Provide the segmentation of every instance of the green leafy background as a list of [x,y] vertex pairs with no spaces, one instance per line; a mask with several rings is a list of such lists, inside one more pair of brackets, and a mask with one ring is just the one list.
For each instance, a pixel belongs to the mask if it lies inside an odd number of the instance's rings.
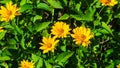
[[[18,68],[20,63],[23,59],[31,61],[32,61],[36,64],[34,64],[35,68],[116,68],[117,65],[120,64],[120,12],[120,4],[119,0],[117,0],[118,4],[112,7],[106,6],[102,6],[99,0],[12,0],[13,4],[17,4],[17,6],[21,8],[19,12],[21,12],[21,15],[16,17],[12,20],[7,23],[5,22],[0,22],[0,26],[4,27],[4,31],[0,33],[0,68]],[[91,29],[91,30],[94,34],[94,38],[92,40],[91,38],[91,43],[88,47],[88,48],[82,46],[78,46],[74,44],[73,40],[69,35],[67,38],[61,39],[55,50],[55,53],[51,53],[51,52],[44,54],[41,52],[43,51],[38,48],[40,47],[39,43],[42,42],[41,40],[44,35],[46,37],[50,35],[51,26],[57,21],[63,21],[70,25],[71,28],[73,29],[80,26],[84,24],[87,27]],[[6,2],[8,2],[11,0],[0,0],[0,5],[5,6]]]

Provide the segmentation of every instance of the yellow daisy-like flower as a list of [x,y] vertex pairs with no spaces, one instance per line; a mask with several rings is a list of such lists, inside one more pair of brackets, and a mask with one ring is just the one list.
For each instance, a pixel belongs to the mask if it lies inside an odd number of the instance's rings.
[[55,26],[52,26],[51,34],[52,34],[59,38],[62,37],[62,38],[66,37],[67,34],[70,34],[70,32],[68,31],[72,30],[68,27],[70,26],[68,25],[64,22],[57,22],[53,25]]
[[116,68],[120,68],[120,64],[116,66],[118,67]]
[[22,62],[21,60],[20,68],[34,68],[34,63],[33,62],[29,62],[28,60],[25,61],[24,59]]
[[1,28],[0,26],[0,32],[3,32],[4,31],[2,26]]
[[73,28],[73,33],[75,33],[70,35],[75,39],[73,40],[77,42],[74,42],[79,45],[79,44],[83,44],[82,45],[87,47],[90,42],[90,39],[93,38],[93,34],[91,32],[89,28],[86,28],[83,26],[79,27],[78,27],[74,29]]
[[17,5],[15,3],[13,6],[11,1],[8,3],[6,3],[6,9],[3,5],[2,7],[1,5],[0,14],[2,18],[1,21],[5,21],[8,22],[8,21],[13,19],[16,15],[20,15],[21,14],[17,11],[21,8],[17,8]]
[[115,0],[100,0],[100,2],[101,2],[103,6],[113,6],[117,4],[118,2]]
[[43,46],[40,47],[41,50],[43,50],[43,53],[47,53],[49,51],[54,52],[55,46],[59,41],[58,39],[57,41],[55,36],[53,37],[43,37],[42,42],[44,42],[39,44]]

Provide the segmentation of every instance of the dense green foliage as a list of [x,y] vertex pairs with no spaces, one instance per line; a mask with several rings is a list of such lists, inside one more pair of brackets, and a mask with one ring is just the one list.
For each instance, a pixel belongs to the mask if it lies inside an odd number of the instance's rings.
[[[19,12],[21,13],[21,15],[16,17],[12,20],[8,22],[0,21],[0,26],[2,26],[4,30],[3,32],[0,32],[0,68],[18,68],[20,63],[23,59],[31,61],[32,61],[36,64],[34,64],[35,68],[116,68],[117,65],[120,64],[120,35],[120,4],[119,0],[118,0],[118,4],[112,7],[106,6],[102,6],[99,0],[12,0],[13,4],[17,4],[17,6],[21,8]],[[85,47],[81,45],[79,46],[74,43],[72,37],[68,36],[65,38],[60,38],[59,41],[60,41],[58,45],[57,45],[54,53],[51,52],[43,54],[41,49],[40,51],[39,47],[42,46],[38,43],[42,42],[42,37],[44,36],[45,37],[50,35],[51,31],[51,26],[57,21],[63,21],[70,25],[72,29],[78,26],[84,25],[89,28],[90,28],[93,34],[94,34],[94,38],[91,39],[91,42],[88,47]],[[0,0],[0,5],[5,6],[6,2],[8,2],[11,0]]]

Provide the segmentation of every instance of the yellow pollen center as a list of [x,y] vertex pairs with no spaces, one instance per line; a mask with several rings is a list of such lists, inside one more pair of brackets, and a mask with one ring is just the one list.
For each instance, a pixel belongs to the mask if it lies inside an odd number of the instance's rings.
[[100,1],[106,4],[110,3],[112,1],[110,0],[102,0]]
[[12,11],[8,10],[7,14],[10,15],[12,15]]
[[26,65],[24,65],[24,68],[30,68]]
[[60,37],[64,32],[64,30],[63,29],[59,29],[59,33],[58,31],[59,35]]
[[85,40],[86,38],[85,34],[84,36],[83,34],[81,37],[82,40]]
[[50,48],[52,47],[52,43],[49,43],[47,47]]

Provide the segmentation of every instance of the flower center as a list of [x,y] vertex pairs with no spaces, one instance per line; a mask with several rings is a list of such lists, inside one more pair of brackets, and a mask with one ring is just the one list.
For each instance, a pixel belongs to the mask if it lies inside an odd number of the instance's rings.
[[59,29],[58,35],[61,36],[64,32],[64,30],[63,29]]
[[107,4],[111,2],[111,0],[101,0],[101,2]]
[[9,16],[12,15],[12,11],[8,10],[7,13]]
[[49,43],[47,47],[50,48],[52,47],[52,43]]
[[29,66],[28,65],[24,65],[24,68],[29,68]]
[[81,39],[84,41],[86,38],[86,36],[85,35],[81,35]]

